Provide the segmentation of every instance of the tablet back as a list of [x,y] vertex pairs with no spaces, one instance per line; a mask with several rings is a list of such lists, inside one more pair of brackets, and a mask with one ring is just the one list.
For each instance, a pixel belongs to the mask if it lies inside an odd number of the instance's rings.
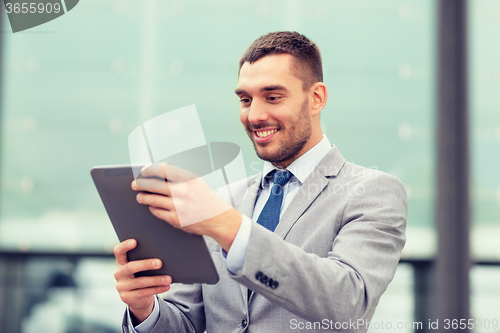
[[141,272],[135,276],[170,275],[175,283],[202,283],[213,284],[217,283],[219,278],[206,244],[202,236],[187,233],[173,227],[166,222],[157,218],[149,211],[148,206],[139,204],[136,200],[137,192],[131,189],[131,184],[134,179],[134,171],[131,166],[104,166],[92,168],[91,174],[102,201],[117,235],[121,242],[127,239],[137,239],[137,247],[128,252],[128,261],[155,258],[162,260],[163,264],[161,269]]

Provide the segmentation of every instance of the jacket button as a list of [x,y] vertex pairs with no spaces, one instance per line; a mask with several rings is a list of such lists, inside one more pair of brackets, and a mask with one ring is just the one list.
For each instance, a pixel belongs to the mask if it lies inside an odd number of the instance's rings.
[[276,289],[279,285],[278,281],[274,280],[270,287],[273,289]]
[[260,279],[260,281],[264,284],[266,284],[268,280],[268,276],[267,275],[263,275]]
[[255,276],[257,280],[261,281],[260,280],[263,275],[264,274],[260,271],[258,271]]
[[267,286],[272,287],[272,286],[274,282],[275,281],[271,278],[269,278],[267,282]]
[[243,329],[247,327],[248,323],[247,319],[243,319],[241,323],[241,325]]

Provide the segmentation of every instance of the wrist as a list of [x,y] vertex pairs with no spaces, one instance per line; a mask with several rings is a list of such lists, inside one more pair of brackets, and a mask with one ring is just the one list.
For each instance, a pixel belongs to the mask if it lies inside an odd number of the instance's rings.
[[241,224],[243,216],[236,209],[232,208],[217,217],[223,223],[216,223],[221,227],[214,228],[212,234],[208,236],[213,238],[216,242],[220,244],[224,251],[228,252],[237,234]]
[[133,326],[137,326],[138,325],[148,318],[151,313],[152,313],[154,306],[154,302],[151,302],[151,303],[148,307],[144,308],[133,308],[129,306],[130,312],[130,318],[131,316]]

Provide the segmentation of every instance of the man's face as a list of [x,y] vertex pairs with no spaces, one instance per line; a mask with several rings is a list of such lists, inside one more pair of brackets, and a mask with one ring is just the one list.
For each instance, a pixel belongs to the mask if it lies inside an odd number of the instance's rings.
[[293,57],[287,54],[266,56],[251,64],[247,62],[241,67],[238,84],[235,91],[241,100],[240,113],[240,119],[253,143],[257,154],[261,159],[269,161],[276,165],[284,168],[309,149],[312,130],[312,118],[310,114],[308,92],[303,91],[303,81],[291,72]]

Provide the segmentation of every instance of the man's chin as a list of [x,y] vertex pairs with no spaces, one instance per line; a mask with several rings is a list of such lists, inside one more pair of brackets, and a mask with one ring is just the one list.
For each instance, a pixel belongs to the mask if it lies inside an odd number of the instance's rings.
[[256,148],[256,152],[258,157],[263,160],[272,163],[278,163],[283,161],[283,159],[275,152],[271,152],[264,150],[260,150]]
[[261,143],[257,143],[253,142],[256,153],[259,158],[263,160],[274,164],[278,164],[290,159],[290,154],[286,154],[286,152],[279,148],[273,147],[271,142]]
[[276,157],[275,154],[273,154],[265,149],[259,149],[256,145],[255,149],[257,156],[261,159],[266,161],[273,162],[274,161]]

